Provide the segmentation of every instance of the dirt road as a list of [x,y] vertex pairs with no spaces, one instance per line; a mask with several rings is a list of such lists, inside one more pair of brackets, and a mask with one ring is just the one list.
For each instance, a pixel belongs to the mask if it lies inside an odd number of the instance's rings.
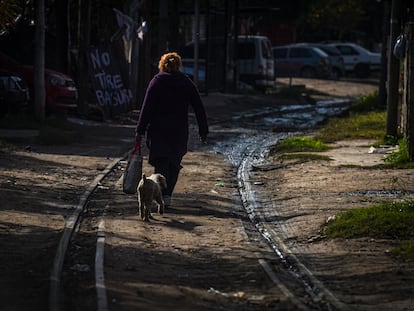
[[[67,264],[65,310],[95,310],[93,275],[94,240],[99,219],[103,219],[105,230],[105,279],[110,310],[297,310],[303,303],[309,310],[328,306],[322,303],[318,306],[307,298],[306,289],[296,282],[248,218],[241,201],[236,177],[237,169],[225,156],[200,145],[193,139],[190,146],[171,206],[162,217],[155,213],[153,222],[144,223],[138,218],[135,197],[122,194],[119,180],[125,163],[121,164],[109,178],[112,182],[99,188],[97,194],[89,204],[86,219],[71,250],[73,257]],[[389,256],[387,251],[395,241],[366,239],[348,240],[327,240],[318,238],[320,227],[328,217],[341,210],[384,199],[379,195],[366,196],[374,190],[393,190],[396,196],[385,199],[409,199],[413,189],[411,170],[398,171],[351,168],[338,165],[353,161],[364,161],[368,157],[377,157],[364,165],[380,160],[378,155],[368,155],[369,142],[361,142],[356,146],[343,141],[341,147],[329,154],[336,160],[329,162],[290,163],[282,169],[262,169],[252,173],[252,178],[257,181],[255,192],[265,207],[275,213],[272,219],[285,243],[333,293],[348,308],[358,310],[410,310],[413,304],[413,264],[401,262]],[[124,153],[132,143],[135,115],[121,123],[84,125],[79,127],[86,139],[82,142],[68,146],[32,146],[32,151],[19,151],[0,153],[2,169],[0,175],[0,240],[2,252],[0,273],[2,310],[47,310],[50,267],[65,219],[89,183],[110,162]],[[241,135],[213,125],[220,120],[230,119],[240,111],[265,107],[273,102],[261,96],[224,96],[212,94],[204,99],[213,127],[211,143],[229,135]],[[312,87],[324,90],[332,96],[358,96],[374,90],[373,86],[312,81]],[[267,265],[278,273],[273,279],[263,268]],[[284,286],[301,299],[299,303],[287,295]],[[309,81],[300,80],[293,83],[308,85]],[[276,167],[270,158],[267,167]],[[144,171],[150,172],[151,168],[145,163]],[[390,184],[390,179],[403,181]]]

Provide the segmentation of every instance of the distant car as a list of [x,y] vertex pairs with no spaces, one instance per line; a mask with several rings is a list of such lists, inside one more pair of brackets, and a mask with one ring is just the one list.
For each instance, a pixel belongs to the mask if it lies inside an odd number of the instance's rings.
[[366,78],[370,76],[372,72],[379,71],[381,63],[381,54],[372,52],[364,48],[359,45],[352,43],[330,43],[329,46],[333,46],[339,50],[344,58],[345,68],[346,72],[350,73],[354,73],[357,77],[362,78]]
[[336,47],[325,44],[319,43],[303,43],[297,45],[301,45],[317,47],[328,55],[331,61],[331,78],[336,80],[339,79],[344,76],[346,72],[345,69],[344,58],[340,52]]
[[0,117],[7,113],[20,111],[28,107],[29,100],[29,89],[26,83],[18,76],[14,74],[4,71],[0,71]]
[[274,71],[276,76],[297,76],[307,78],[328,78],[332,75],[331,68],[331,62],[328,55],[320,49],[316,47],[304,46],[293,44],[292,45],[278,46],[272,48],[273,53],[275,70]]
[[[48,112],[67,111],[75,111],[77,108],[77,103],[78,93],[73,79],[67,75],[50,69],[45,69],[45,107]],[[34,73],[34,66],[23,65],[3,54],[0,54],[0,69],[6,70],[17,74],[27,83],[29,87],[31,100],[33,101]]]

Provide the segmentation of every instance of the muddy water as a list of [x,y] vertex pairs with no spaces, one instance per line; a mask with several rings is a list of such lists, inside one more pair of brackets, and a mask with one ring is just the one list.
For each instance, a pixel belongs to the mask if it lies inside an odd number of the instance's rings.
[[293,105],[284,105],[268,107],[264,107],[248,111],[239,112],[229,120],[218,122],[211,126],[211,139],[208,148],[214,152],[222,154],[235,166],[238,167],[245,156],[258,148],[270,145],[275,143],[280,139],[294,133],[308,130],[314,127],[328,118],[340,114],[349,108],[350,101],[339,99],[338,100],[322,101],[314,103]]

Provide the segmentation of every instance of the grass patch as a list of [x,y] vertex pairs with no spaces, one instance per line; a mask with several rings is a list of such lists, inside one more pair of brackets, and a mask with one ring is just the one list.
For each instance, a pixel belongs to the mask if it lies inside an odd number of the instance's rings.
[[414,202],[400,202],[398,203],[387,203],[365,208],[358,208],[338,214],[335,220],[326,225],[325,230],[325,234],[329,237],[336,238],[340,237],[345,238],[350,238],[366,236],[376,238],[378,237],[396,239],[409,239],[414,238]]
[[328,223],[324,229],[325,234],[329,237],[334,238],[354,238],[367,236],[374,238],[383,238],[403,240],[398,246],[391,250],[392,255],[401,259],[406,260],[414,261],[414,202],[395,202],[393,203],[386,203],[366,208],[359,208],[340,213],[332,222]]
[[385,164],[387,167],[396,168],[414,168],[414,162],[410,162],[409,160],[409,156],[407,146],[405,139],[400,139],[398,143],[399,147],[397,151],[395,151],[385,157]]
[[320,130],[316,138],[328,143],[341,140],[354,139],[372,139],[386,143],[386,114],[385,109],[379,100],[378,92],[374,92],[360,97],[351,107],[349,111],[345,116],[329,119],[325,125]]
[[328,145],[319,140],[304,136],[294,136],[296,137],[291,137],[281,141],[280,143],[272,147],[270,151],[271,154],[278,153],[282,153],[305,152],[320,152],[329,149]]
[[329,149],[328,145],[319,140],[314,139],[310,137],[302,136],[294,136],[281,141],[279,144],[275,145],[270,148],[269,154],[272,155],[278,154],[280,159],[285,160],[289,160],[296,159],[304,161],[318,160],[329,161],[332,159],[328,156],[315,154],[310,152],[321,152]]
[[315,138],[328,143],[341,140],[354,139],[370,139],[381,140],[385,137],[386,121],[386,112],[368,112],[370,113],[358,114],[351,113],[347,118],[335,118],[329,119],[327,123],[318,132]]

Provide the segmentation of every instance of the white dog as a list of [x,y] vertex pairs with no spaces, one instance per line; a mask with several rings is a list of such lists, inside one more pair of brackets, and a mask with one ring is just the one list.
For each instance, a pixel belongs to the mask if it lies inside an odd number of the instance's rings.
[[158,206],[158,213],[162,215],[164,211],[164,202],[162,198],[162,189],[165,189],[167,187],[166,180],[164,176],[160,174],[153,174],[147,178],[145,174],[143,174],[137,188],[138,200],[139,209],[141,217],[144,221],[149,221],[151,206],[155,200]]

